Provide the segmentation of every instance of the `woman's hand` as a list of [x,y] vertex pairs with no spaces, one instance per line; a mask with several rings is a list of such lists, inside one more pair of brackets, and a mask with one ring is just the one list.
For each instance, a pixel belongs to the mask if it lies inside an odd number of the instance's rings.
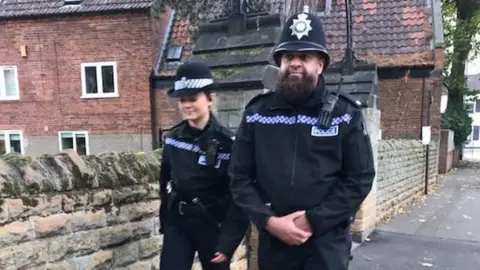
[[227,260],[227,255],[226,257],[223,253],[219,252],[216,252],[214,258],[210,261],[213,263],[219,263],[226,262]]

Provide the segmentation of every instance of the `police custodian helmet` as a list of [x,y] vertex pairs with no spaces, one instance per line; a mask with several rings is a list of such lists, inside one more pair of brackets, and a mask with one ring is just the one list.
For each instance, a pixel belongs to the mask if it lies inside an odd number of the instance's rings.
[[174,83],[174,87],[167,92],[168,96],[172,98],[192,95],[202,91],[209,90],[216,88],[217,84],[214,79],[210,71],[208,66],[202,62],[188,62],[183,64],[177,69]]
[[284,25],[278,42],[273,54],[273,59],[276,65],[280,66],[282,52],[290,52],[313,51],[321,53],[325,60],[325,68],[327,68],[330,62],[330,58],[326,46],[325,36],[322,24],[319,18],[313,14],[308,13],[308,7],[305,7],[302,13],[295,14],[288,18]]

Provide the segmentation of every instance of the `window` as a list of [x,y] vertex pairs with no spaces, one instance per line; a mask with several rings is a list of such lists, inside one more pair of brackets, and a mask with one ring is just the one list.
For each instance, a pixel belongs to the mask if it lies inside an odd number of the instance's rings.
[[465,102],[465,109],[467,113],[473,113],[474,111],[474,107],[475,103],[470,101],[466,101],[468,102]]
[[472,133],[474,134],[472,135],[473,141],[477,141],[479,140],[480,130],[480,126],[473,126]]
[[326,0],[317,0],[317,12],[325,12],[326,8]]
[[16,66],[0,66],[0,100],[19,100],[19,92],[17,68]]
[[480,112],[480,101],[476,101],[475,104],[475,111],[476,113]]
[[114,97],[118,97],[117,74],[117,67],[115,62],[101,62],[97,63],[87,63],[81,64],[82,90],[82,98],[97,98]]
[[89,153],[88,138],[88,133],[84,131],[62,131],[64,132],[59,132],[59,147],[60,151],[67,149],[73,149],[80,155],[88,155]]
[[23,154],[23,136],[21,131],[0,131],[0,155],[7,153],[14,153]]
[[171,45],[169,47],[168,45],[167,55],[166,57],[167,61],[180,61],[181,59],[183,48],[183,46]]
[[330,10],[331,2],[333,0],[317,0],[317,2],[316,11],[318,16],[322,16],[328,14]]

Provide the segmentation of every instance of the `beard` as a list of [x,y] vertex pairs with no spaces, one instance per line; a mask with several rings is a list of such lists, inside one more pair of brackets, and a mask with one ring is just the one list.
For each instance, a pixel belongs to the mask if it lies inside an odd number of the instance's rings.
[[277,82],[277,90],[280,95],[287,101],[295,105],[298,105],[307,101],[316,88],[315,82],[316,76],[311,74],[307,74],[304,70],[302,73],[302,77],[294,76],[290,76],[291,74],[288,70],[283,72],[281,70],[279,78]]

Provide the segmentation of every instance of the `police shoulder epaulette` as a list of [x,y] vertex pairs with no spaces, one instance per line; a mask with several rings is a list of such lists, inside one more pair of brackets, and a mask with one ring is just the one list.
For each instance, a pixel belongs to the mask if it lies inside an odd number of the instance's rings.
[[269,90],[267,92],[261,93],[252,98],[246,105],[246,107],[248,107],[265,98],[273,94],[273,91]]
[[348,104],[352,105],[357,108],[360,108],[362,104],[362,102],[360,100],[354,99],[349,94],[342,92],[340,92],[339,95],[339,97],[348,102]]
[[185,124],[185,121],[180,121],[180,122],[170,128],[167,132],[167,134],[171,134],[177,130],[179,129],[177,128],[179,128]]

